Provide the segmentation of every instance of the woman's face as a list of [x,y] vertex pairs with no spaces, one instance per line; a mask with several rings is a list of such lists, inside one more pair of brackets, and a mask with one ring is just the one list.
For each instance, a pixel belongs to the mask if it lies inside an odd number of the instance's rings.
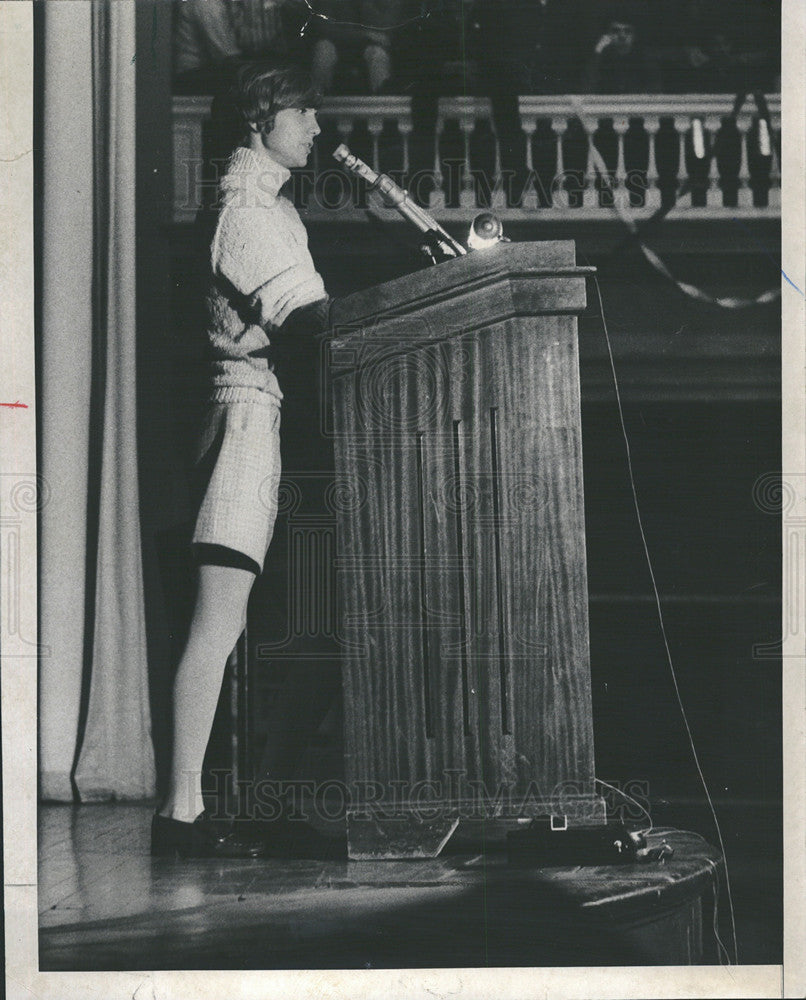
[[316,116],[316,110],[312,108],[297,109],[297,108],[279,110],[275,116],[273,129],[262,137],[263,145],[277,163],[288,168],[300,167],[306,164],[312,148],[313,140],[320,131]]

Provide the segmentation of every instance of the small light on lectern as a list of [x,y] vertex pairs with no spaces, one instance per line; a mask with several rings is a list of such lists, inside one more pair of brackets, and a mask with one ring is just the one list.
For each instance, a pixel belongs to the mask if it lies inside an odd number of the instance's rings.
[[491,247],[503,240],[503,228],[500,220],[490,212],[484,212],[475,216],[469,230],[468,245],[471,249],[477,250]]

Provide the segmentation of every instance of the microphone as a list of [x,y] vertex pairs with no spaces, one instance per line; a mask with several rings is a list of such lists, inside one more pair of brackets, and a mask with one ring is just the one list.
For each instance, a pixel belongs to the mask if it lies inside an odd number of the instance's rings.
[[452,258],[468,254],[467,250],[445,230],[439,224],[432,216],[413,202],[406,191],[398,186],[388,175],[378,173],[353,154],[345,144],[340,144],[333,153],[333,157],[347,169],[367,182],[371,190],[377,190],[386,205],[395,209],[429,238],[429,252],[437,251],[444,256]]

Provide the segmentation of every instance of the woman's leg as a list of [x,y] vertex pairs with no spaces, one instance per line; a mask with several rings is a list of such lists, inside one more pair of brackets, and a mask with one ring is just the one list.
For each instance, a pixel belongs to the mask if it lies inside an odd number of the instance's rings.
[[256,576],[249,570],[228,566],[201,564],[198,571],[198,590],[187,643],[180,661],[174,685],[174,733],[172,768],[167,798],[159,811],[161,815],[185,822],[192,822],[203,809],[201,786],[202,765],[220,693],[226,662],[243,628],[249,594]]

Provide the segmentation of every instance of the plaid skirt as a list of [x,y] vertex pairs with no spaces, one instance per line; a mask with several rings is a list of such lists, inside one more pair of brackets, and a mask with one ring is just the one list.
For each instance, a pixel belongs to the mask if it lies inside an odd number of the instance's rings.
[[275,524],[281,471],[280,444],[280,406],[273,395],[261,393],[261,401],[211,402],[208,406],[198,443],[194,473],[194,482],[198,512],[192,542],[224,546],[246,555],[262,569]]

